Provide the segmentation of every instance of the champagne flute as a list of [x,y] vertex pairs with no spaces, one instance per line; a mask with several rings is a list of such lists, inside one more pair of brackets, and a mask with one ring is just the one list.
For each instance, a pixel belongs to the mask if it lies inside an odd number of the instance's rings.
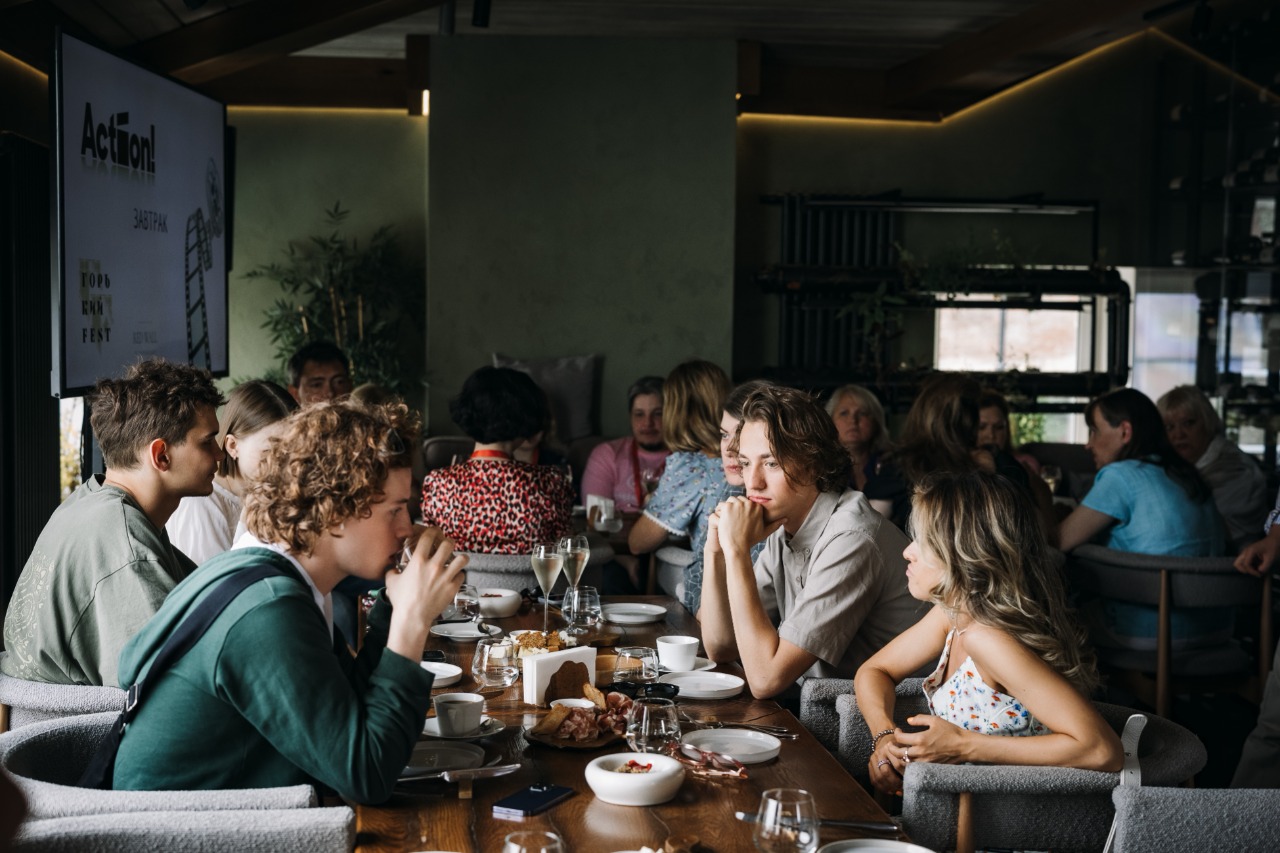
[[757,849],[766,853],[812,853],[817,849],[819,820],[811,793],[801,789],[787,788],[773,788],[765,791],[762,795],[753,835]]
[[558,549],[558,543],[547,542],[535,544],[531,558],[532,568],[544,596],[544,635],[549,631],[549,596],[563,566],[564,556]]
[[[579,583],[590,556],[590,543],[585,535],[572,535],[561,538],[556,548],[563,556],[563,570],[571,588],[565,595],[565,601],[571,601],[575,598]],[[582,635],[588,633],[587,629],[575,624],[577,620],[572,618],[567,631],[573,635]]]
[[1059,483],[1062,477],[1062,473],[1060,467],[1055,465],[1042,465],[1040,475],[1048,487],[1051,495],[1056,495]]
[[564,853],[565,848],[561,839],[556,833],[539,831],[526,830],[509,833],[505,836],[502,853]]

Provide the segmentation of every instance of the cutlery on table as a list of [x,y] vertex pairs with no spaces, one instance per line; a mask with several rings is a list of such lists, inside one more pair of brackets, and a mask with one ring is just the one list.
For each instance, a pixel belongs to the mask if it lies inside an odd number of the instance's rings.
[[500,765],[466,769],[430,770],[421,773],[401,776],[398,781],[417,781],[437,779],[442,779],[447,782],[455,782],[464,779],[491,778],[509,774],[519,769],[521,765],[515,762],[514,764]]
[[[889,833],[897,834],[901,829],[896,823],[888,822],[829,819],[820,819],[820,826],[850,828],[868,832]],[[754,812],[734,811],[734,817],[745,822],[752,823],[758,821],[758,815]]]

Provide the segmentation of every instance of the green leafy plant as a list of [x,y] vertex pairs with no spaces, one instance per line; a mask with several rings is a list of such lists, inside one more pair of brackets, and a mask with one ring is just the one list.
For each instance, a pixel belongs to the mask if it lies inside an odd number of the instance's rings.
[[246,274],[249,279],[266,279],[278,283],[286,294],[267,309],[262,327],[270,331],[278,362],[282,364],[303,344],[321,339],[333,342],[350,356],[354,382],[373,382],[401,395],[421,382],[422,358],[403,359],[404,345],[418,336],[425,313],[423,280],[404,264],[392,226],[379,227],[363,246],[340,231],[350,212],[337,203],[323,214],[330,233],[288,243],[286,261],[260,265]]

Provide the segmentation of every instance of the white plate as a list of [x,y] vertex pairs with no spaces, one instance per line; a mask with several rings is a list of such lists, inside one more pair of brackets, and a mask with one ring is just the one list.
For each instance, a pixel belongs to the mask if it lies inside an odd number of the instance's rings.
[[420,667],[434,674],[433,688],[443,687],[455,684],[460,681],[462,673],[461,667],[443,662],[429,661],[422,661]]
[[688,672],[684,673],[669,673],[659,676],[659,682],[679,685],[681,698],[698,699],[721,699],[730,698],[741,693],[745,684],[743,679],[730,674],[710,672]]
[[660,664],[659,668],[661,672],[697,672],[711,670],[716,666],[716,663],[705,658],[699,657],[695,657],[693,666],[686,670],[673,670]]
[[727,754],[743,764],[757,764],[775,758],[781,750],[781,740],[765,733],[740,729],[705,729],[687,732],[680,740],[707,751]]
[[819,848],[818,853],[846,853],[851,850],[859,853],[932,853],[929,849],[919,845],[892,839],[851,839],[828,843]]
[[489,632],[485,633],[477,631],[473,623],[442,623],[434,626],[430,629],[430,634],[457,642],[474,642],[486,636],[495,636],[503,633],[503,629],[495,625],[485,625]]
[[644,624],[661,621],[666,615],[666,609],[660,606],[641,603],[621,603],[617,604],[607,604],[602,607],[602,615],[606,621],[618,624]]
[[433,741],[420,741],[415,747],[407,765],[400,775],[402,779],[446,770],[475,768],[480,766],[484,759],[484,749],[468,743],[449,741]]
[[423,730],[423,734],[428,737],[445,740],[459,740],[463,741],[476,740],[494,735],[507,728],[502,721],[483,715],[480,729],[468,735],[446,735],[440,732],[438,718],[433,717],[426,719]]

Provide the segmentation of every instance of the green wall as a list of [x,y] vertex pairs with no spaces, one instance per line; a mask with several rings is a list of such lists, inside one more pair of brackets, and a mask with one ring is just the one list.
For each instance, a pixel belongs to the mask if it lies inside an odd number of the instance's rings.
[[736,46],[732,42],[484,37],[433,38],[429,210],[428,364],[433,432],[454,431],[445,405],[469,372],[488,361],[493,350],[517,357],[549,357],[598,352],[603,359],[602,422],[606,435],[627,432],[625,389],[640,374],[664,374],[686,357],[703,357],[731,367]]
[[[288,242],[329,233],[323,213],[338,201],[351,212],[342,229],[345,235],[363,240],[384,223],[394,226],[407,263],[425,271],[425,222],[426,120],[398,111],[337,110],[291,110],[231,108],[227,120],[237,131],[233,259],[229,285],[230,375],[233,379],[256,377],[278,365],[267,331],[261,328],[263,311],[282,293],[268,280],[244,278],[257,265],[283,259]],[[406,358],[423,358],[420,351],[406,353]]]
[[[1141,264],[1147,251],[1154,108],[1153,93],[1155,65],[1168,48],[1142,35],[1094,54],[944,123],[936,125],[745,116],[738,120],[738,198],[736,260],[740,276],[735,295],[735,368],[742,376],[776,361],[776,297],[763,296],[749,275],[778,260],[779,209],[759,203],[761,194],[791,192],[879,193],[899,188],[908,197],[1001,198],[1041,191],[1050,199],[1097,200],[1101,205],[1098,242],[1106,264]],[[921,255],[933,248],[961,245],[972,236],[979,245],[989,245],[993,228],[1011,237],[1031,261],[1087,262],[1088,222],[1065,222],[1057,217],[1022,218],[980,216],[914,217],[904,223],[903,244]],[[931,360],[932,326],[927,317],[908,334],[902,357]]]

